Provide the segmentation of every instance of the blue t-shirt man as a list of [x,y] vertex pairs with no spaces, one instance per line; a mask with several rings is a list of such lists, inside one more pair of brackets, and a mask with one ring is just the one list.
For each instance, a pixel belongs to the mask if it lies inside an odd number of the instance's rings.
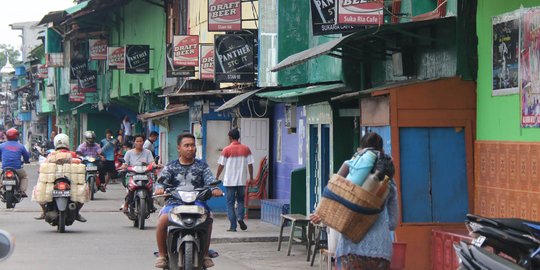
[[24,157],[24,162],[29,163],[29,159],[30,157],[28,152],[24,146],[16,141],[8,141],[0,144],[0,157],[2,161],[2,169],[8,168],[21,169],[22,165],[21,157]]

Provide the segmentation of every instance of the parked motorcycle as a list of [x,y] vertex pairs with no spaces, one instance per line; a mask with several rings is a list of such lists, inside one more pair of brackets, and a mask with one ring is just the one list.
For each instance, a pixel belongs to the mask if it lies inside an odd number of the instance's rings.
[[461,269],[500,269],[525,270],[540,269],[540,223],[519,219],[494,219],[468,214],[466,221],[466,225],[474,239],[470,245],[464,242],[453,244],[457,255],[461,260]]
[[6,203],[6,208],[11,209],[9,208],[14,208],[16,204],[20,202],[22,199],[20,192],[20,180],[18,175],[15,169],[11,168],[5,168],[1,174],[0,177],[2,184],[0,190],[0,195],[1,201]]
[[81,163],[86,165],[86,182],[88,185],[90,193],[90,199],[94,201],[94,196],[98,189],[97,186],[96,180],[98,176],[98,169],[96,157],[86,156],[84,158],[83,156]]
[[205,269],[204,264],[204,247],[208,245],[207,240],[208,228],[204,224],[210,214],[208,208],[204,206],[204,202],[208,200],[212,197],[212,188],[218,185],[222,181],[215,181],[209,186],[193,189],[193,186],[184,186],[176,188],[165,188],[165,194],[154,196],[155,198],[160,197],[168,197],[175,200],[181,201],[182,205],[176,206],[169,212],[168,217],[169,224],[167,230],[167,240],[168,270],[174,270],[180,269],[187,270],[200,270]]
[[61,233],[65,233],[65,227],[73,224],[76,219],[77,215],[77,204],[71,200],[71,183],[69,179],[64,177],[55,179],[52,194],[53,201],[45,204],[45,221],[53,226],[57,226],[57,231]]

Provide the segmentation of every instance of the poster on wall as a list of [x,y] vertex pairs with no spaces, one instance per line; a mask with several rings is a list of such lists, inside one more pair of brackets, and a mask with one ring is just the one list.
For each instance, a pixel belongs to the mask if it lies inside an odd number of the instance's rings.
[[255,59],[254,44],[254,39],[253,35],[234,35],[216,35],[214,44],[215,44],[214,56],[215,78],[215,82],[253,82],[255,79],[255,67],[254,63]]
[[337,24],[356,25],[379,25],[384,23],[383,13],[384,5],[383,0],[338,0],[336,3],[337,7],[336,18]]
[[119,70],[124,69],[124,57],[125,59],[124,47],[108,47],[107,50],[107,57],[108,65],[110,68],[114,68],[119,69]]
[[242,27],[241,14],[242,7],[241,0],[208,0],[208,31],[240,31]]
[[150,66],[150,49],[149,45],[125,45],[125,64],[124,62],[125,69],[125,73],[130,74],[149,74]]
[[212,45],[201,45],[200,52],[201,57],[200,58],[200,68],[199,66],[200,78],[202,80],[213,80],[214,78],[214,46]]
[[335,24],[335,2],[326,0],[311,0],[311,7],[312,29],[313,35],[323,35],[337,33],[344,33],[356,31],[366,28],[364,26],[352,25],[347,25],[345,24],[341,25]]
[[78,81],[79,83],[79,91],[83,93],[90,92],[96,92],[97,86],[97,71],[93,70],[85,70],[81,75]]
[[175,66],[198,66],[199,62],[199,36],[192,35],[194,36],[173,36],[174,52],[174,56],[173,61]]
[[520,11],[506,13],[492,18],[492,63],[492,81],[493,87],[492,96],[516,94],[519,92],[518,84],[519,70],[519,43],[520,21]]
[[175,66],[174,63],[174,56],[173,43],[168,43],[170,44],[166,44],[166,48],[167,52],[165,61],[167,62],[165,63],[166,69],[166,76],[169,77],[191,77],[195,76],[195,67],[193,66]]
[[89,42],[89,56],[90,60],[106,60],[107,58],[107,40],[90,39],[88,42]]
[[540,9],[531,9],[525,11],[522,16],[520,66],[520,85],[521,107],[522,116],[521,123],[521,127],[540,127],[540,32],[538,31],[540,26]]
[[81,103],[85,101],[85,94],[79,91],[79,87],[77,81],[71,81],[70,84],[69,100],[70,102],[74,102]]

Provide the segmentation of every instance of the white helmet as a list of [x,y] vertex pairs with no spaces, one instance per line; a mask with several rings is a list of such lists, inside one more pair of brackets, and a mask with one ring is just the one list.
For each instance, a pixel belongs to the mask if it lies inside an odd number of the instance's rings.
[[65,134],[64,133],[60,133],[54,137],[54,142],[55,150],[60,148],[64,148],[69,149],[69,137]]

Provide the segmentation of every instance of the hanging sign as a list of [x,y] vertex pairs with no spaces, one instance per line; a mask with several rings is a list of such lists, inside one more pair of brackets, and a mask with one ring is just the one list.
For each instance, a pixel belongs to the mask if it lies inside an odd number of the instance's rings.
[[85,70],[85,72],[81,73],[79,80],[78,79],[79,84],[79,88],[80,92],[86,93],[87,92],[96,92],[97,84],[97,71],[91,70]]
[[242,27],[241,15],[241,11],[242,7],[241,0],[209,0],[208,5],[208,31],[240,31]]
[[174,54],[173,45],[171,44],[166,44],[167,53],[166,56],[166,76],[169,77],[191,77],[195,76],[195,67],[193,66],[175,66],[174,63]]
[[87,70],[87,59],[81,58],[73,58],[70,63],[71,67],[70,71],[71,71],[70,79],[73,80],[77,80],[80,78],[81,74]]
[[174,52],[174,66],[198,66],[199,62],[198,60],[199,56],[199,36],[173,36]]
[[89,42],[89,56],[90,60],[106,60],[107,58],[107,40],[102,40],[90,39]]
[[337,17],[337,24],[360,25],[378,25],[384,23],[383,12],[384,6],[384,2],[381,0],[337,0],[336,4],[337,6],[336,19]]
[[47,66],[42,64],[38,64],[37,67],[37,78],[42,79],[44,79],[48,78],[48,70]]
[[200,79],[203,80],[213,80],[214,78],[214,46],[212,45],[201,45],[200,52],[201,57],[200,58],[200,65],[199,69]]
[[149,45],[125,45],[125,72],[129,74],[148,74],[150,69],[150,49]]
[[125,49],[124,47],[108,47],[107,50],[107,56],[108,66],[112,68],[120,69],[124,69]]
[[254,55],[254,39],[253,35],[216,35],[215,38],[214,62],[215,70],[215,82],[253,82],[255,78]]
[[366,28],[361,26],[355,25],[341,25],[335,24],[335,0],[310,0],[311,4],[311,11],[312,25],[313,35],[323,35],[335,33],[344,33],[348,32],[357,31]]
[[77,82],[71,82],[70,84],[69,101],[72,102],[76,102],[81,103],[85,101],[85,94],[79,91],[79,87]]

